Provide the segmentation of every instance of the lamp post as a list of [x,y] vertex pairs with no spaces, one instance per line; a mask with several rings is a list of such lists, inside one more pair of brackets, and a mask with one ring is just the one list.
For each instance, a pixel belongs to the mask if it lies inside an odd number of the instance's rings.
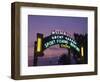
[[39,33],[37,33],[37,41],[34,42],[34,56],[33,65],[36,66],[37,66],[38,57],[41,56],[45,55],[43,53],[43,45],[42,47],[43,43],[42,45],[43,41],[43,34]]

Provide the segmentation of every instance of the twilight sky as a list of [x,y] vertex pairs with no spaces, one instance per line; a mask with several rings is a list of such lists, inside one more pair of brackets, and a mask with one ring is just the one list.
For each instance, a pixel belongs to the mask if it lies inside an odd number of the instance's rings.
[[[45,35],[43,36],[48,36],[51,32],[53,30],[57,30],[55,29],[60,30],[67,32],[72,35],[74,34],[72,33],[76,33],[83,34],[87,33],[87,23],[88,19],[84,17],[72,17],[56,16],[47,16],[33,15],[29,15],[28,18],[28,58],[30,66],[33,59],[33,57],[34,53],[33,55],[34,49],[33,51],[34,41],[35,41],[37,36],[35,35],[38,33],[42,33]],[[54,50],[50,48],[50,49],[45,50],[45,52],[47,55],[43,57],[54,57],[56,54],[57,53],[58,56],[58,53],[65,52],[65,51],[66,50],[62,49],[59,50],[61,52],[56,52],[58,51],[57,49]],[[55,55],[51,56],[52,54],[52,50],[54,51]]]

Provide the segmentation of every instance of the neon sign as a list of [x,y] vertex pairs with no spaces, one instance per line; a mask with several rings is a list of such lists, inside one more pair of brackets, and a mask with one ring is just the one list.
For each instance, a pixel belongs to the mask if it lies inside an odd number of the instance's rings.
[[51,46],[58,44],[63,45],[61,44],[65,45],[63,44],[67,45],[66,48],[70,48],[68,47],[69,45],[71,49],[72,47],[73,48],[79,52],[80,50],[78,45],[77,42],[68,36],[61,34],[53,34],[49,36],[48,36],[43,39],[43,49],[49,48]]
[[53,31],[52,30],[51,35],[44,37],[43,38],[43,34],[37,33],[37,46],[36,53],[41,54],[43,51],[51,46],[58,44],[59,44],[59,47],[64,48],[69,48],[77,51],[78,52],[82,51],[82,49],[80,49],[80,47],[76,41],[67,34],[69,33],[61,31],[57,30],[58,31]]

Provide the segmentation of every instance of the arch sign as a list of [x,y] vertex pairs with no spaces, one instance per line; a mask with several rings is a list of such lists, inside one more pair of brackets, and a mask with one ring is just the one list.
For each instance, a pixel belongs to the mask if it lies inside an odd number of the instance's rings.
[[76,50],[78,52],[80,52],[80,50],[79,46],[75,40],[70,37],[71,36],[66,35],[66,33],[64,32],[55,31],[54,33],[54,31],[50,33],[52,34],[48,36],[43,38],[43,34],[38,33],[37,36],[37,51],[35,52],[40,53],[44,52],[43,51],[51,46],[58,44],[60,44],[58,45],[62,48],[70,48]]

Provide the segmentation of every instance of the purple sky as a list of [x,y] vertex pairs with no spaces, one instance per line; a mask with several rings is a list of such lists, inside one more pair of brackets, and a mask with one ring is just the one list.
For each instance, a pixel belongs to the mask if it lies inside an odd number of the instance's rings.
[[[34,49],[33,51],[34,42],[36,39],[36,34],[38,33],[42,33],[45,35],[43,36],[48,36],[51,32],[53,30],[58,29],[56,30],[61,30],[67,32],[72,35],[74,34],[72,33],[76,33],[83,34],[87,33],[87,18],[83,17],[72,17],[56,16],[47,16],[33,15],[29,15],[28,18],[28,55],[29,61],[30,63],[33,59],[33,57],[34,53],[33,55]],[[50,56],[51,58],[50,53],[52,51],[48,50],[44,52],[49,54],[50,55],[45,55],[47,56],[45,57]]]

